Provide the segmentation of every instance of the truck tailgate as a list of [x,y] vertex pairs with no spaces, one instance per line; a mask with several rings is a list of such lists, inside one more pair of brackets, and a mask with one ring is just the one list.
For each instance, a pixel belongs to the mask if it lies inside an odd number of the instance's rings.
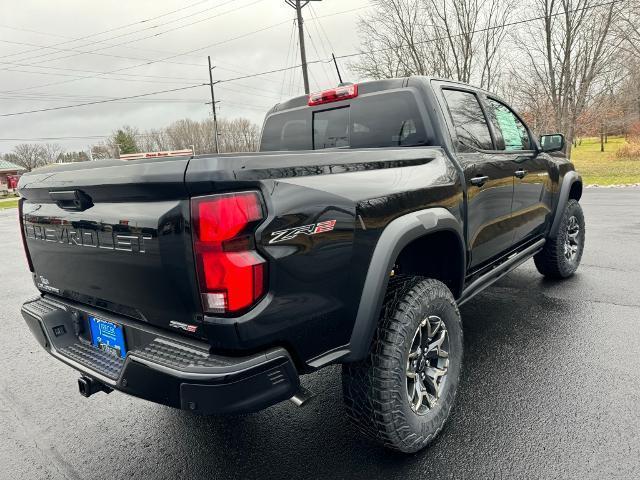
[[199,322],[201,308],[198,299],[189,222],[189,200],[184,185],[184,175],[189,158],[167,160],[144,160],[127,163],[120,161],[101,161],[46,169],[23,176],[19,190],[24,199],[22,207],[23,223],[27,247],[33,263],[36,285],[40,290],[130,317],[161,327],[168,327],[171,321],[192,324]]

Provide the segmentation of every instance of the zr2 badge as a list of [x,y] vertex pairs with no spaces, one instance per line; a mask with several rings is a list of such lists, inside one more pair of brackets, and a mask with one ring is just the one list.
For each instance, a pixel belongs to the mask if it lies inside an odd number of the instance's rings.
[[273,237],[268,244],[273,244],[293,239],[299,235],[305,235],[309,236],[332,231],[335,228],[336,220],[328,220],[320,223],[307,225],[274,232],[270,235]]

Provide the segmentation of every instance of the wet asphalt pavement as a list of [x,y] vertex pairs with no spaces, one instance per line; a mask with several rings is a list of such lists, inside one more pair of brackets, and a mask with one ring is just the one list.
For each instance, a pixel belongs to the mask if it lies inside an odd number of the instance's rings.
[[300,409],[287,402],[251,416],[224,418],[204,418],[115,393],[84,399],[77,393],[77,373],[46,354],[33,339],[19,313],[21,302],[35,293],[18,238],[15,211],[0,211],[0,464],[0,479],[67,479],[190,478],[237,479],[270,478],[428,479],[541,478],[640,478],[640,189],[587,189],[582,200],[587,222],[587,245],[579,273],[565,282],[544,281],[530,261],[461,308],[465,330],[465,366],[457,401],[445,429],[428,450],[409,456],[390,453],[363,439],[348,423],[342,409],[339,368],[330,368],[303,379],[303,383],[318,395],[311,404]]

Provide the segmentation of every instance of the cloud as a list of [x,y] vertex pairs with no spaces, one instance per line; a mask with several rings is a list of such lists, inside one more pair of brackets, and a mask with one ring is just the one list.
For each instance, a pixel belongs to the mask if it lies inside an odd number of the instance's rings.
[[[78,103],[95,99],[133,95],[208,81],[206,55],[211,55],[215,64],[214,81],[299,64],[299,55],[295,41],[297,33],[293,28],[294,10],[282,0],[214,0],[185,2],[177,0],[121,2],[88,2],[84,0],[53,2],[42,0],[13,0],[0,4],[0,40],[0,80],[0,112],[7,113]],[[202,119],[210,115],[208,86],[191,90],[164,94],[155,97],[20,116],[0,118],[0,138],[20,138],[106,135],[125,123],[143,129],[162,127],[180,118]],[[306,27],[311,39],[306,38],[308,60],[328,57],[334,48],[337,54],[353,53],[357,48],[356,21],[369,3],[363,0],[312,2],[304,11]],[[221,117],[243,116],[259,123],[268,108],[279,100],[303,93],[301,71],[296,70],[219,85],[215,88]],[[310,66],[311,90],[335,86],[337,79],[331,63]],[[211,44],[216,46],[169,60],[132,68],[146,61],[165,58]],[[92,140],[59,141],[69,150],[86,148]],[[19,141],[1,141],[0,152],[8,152]],[[85,51],[101,49],[98,54],[78,54],[54,49]],[[234,40],[225,41],[275,24],[272,28]],[[317,20],[313,18],[357,8],[361,9]],[[118,74],[100,76],[86,71],[104,72],[118,70]],[[155,20],[141,21],[175,11]],[[88,37],[74,42],[69,40],[79,37]],[[107,46],[125,42],[129,43],[115,47]],[[96,78],[78,79],[72,75]]]

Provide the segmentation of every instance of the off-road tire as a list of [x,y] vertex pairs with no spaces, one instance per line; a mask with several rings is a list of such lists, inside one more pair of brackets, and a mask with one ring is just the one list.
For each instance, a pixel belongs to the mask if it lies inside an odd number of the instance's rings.
[[[460,315],[451,291],[441,282],[431,279],[399,275],[391,278],[385,297],[381,317],[373,339],[368,357],[360,362],[343,365],[342,383],[344,399],[348,416],[361,432],[388,448],[407,453],[415,452],[427,446],[442,429],[454,403],[463,359],[463,335]],[[418,414],[411,407],[408,391],[406,371],[409,353],[418,327],[428,315],[439,315],[446,327],[449,338],[449,363],[446,382],[442,387],[441,395],[436,404],[424,414]]]
[[[566,278],[574,274],[580,263],[584,249],[585,239],[585,223],[583,211],[578,201],[574,199],[570,199],[567,204],[563,213],[557,233],[549,238],[547,240],[542,250],[534,256],[534,260],[537,270],[543,275],[549,278],[560,279]],[[571,218],[575,218],[579,229],[577,236],[577,250],[572,258],[567,258],[566,253],[565,246],[569,238],[569,230],[571,222]]]

